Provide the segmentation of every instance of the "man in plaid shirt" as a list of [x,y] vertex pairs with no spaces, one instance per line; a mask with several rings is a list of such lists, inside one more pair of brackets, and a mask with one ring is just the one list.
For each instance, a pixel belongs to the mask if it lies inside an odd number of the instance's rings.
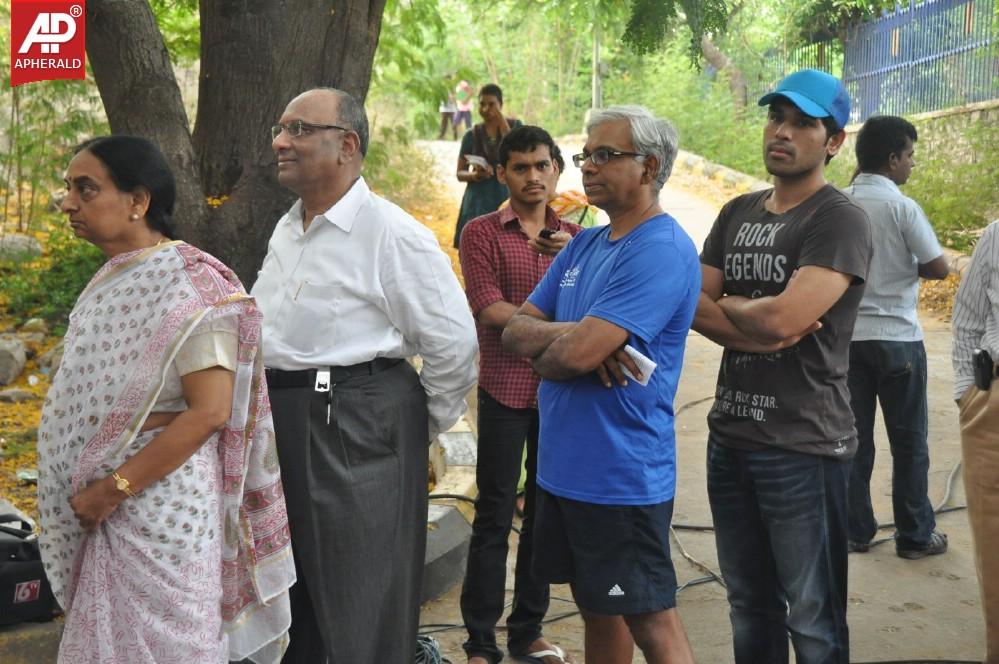
[[550,135],[540,127],[522,126],[511,131],[500,143],[497,176],[510,190],[510,206],[470,221],[461,235],[460,258],[469,303],[475,316],[480,349],[478,396],[478,456],[476,474],[479,495],[476,505],[467,569],[461,597],[461,610],[470,637],[464,646],[470,664],[494,664],[504,657],[497,645],[494,628],[503,611],[508,544],[525,441],[527,445],[524,517],[517,554],[513,605],[508,620],[508,647],[512,655],[530,655],[547,664],[566,661],[561,650],[543,640],[541,623],[549,604],[548,584],[531,573],[536,462],[539,428],[537,393],[540,377],[533,371],[530,360],[502,350],[501,332],[512,315],[531,293],[560,249],[582,228],[561,220],[546,203],[555,191],[563,158]]

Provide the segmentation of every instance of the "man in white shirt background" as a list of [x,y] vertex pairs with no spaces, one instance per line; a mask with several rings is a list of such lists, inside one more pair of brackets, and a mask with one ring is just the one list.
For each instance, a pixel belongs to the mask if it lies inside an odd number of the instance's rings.
[[986,629],[987,652],[984,664],[999,664],[999,531],[999,386],[996,382],[995,360],[999,355],[999,221],[994,221],[985,230],[975,247],[971,262],[964,272],[955,300],[952,317],[953,339],[952,359],[955,376],[954,396],[958,403],[965,491]]
[[915,126],[898,116],[876,116],[868,119],[858,134],[856,146],[859,172],[847,190],[867,211],[871,223],[873,250],[869,274],[850,343],[849,386],[858,439],[849,485],[849,550],[866,553],[879,528],[871,505],[870,484],[875,457],[874,434],[875,410],[879,401],[891,449],[893,468],[892,500],[897,555],[911,560],[947,551],[947,537],[935,530],[935,515],[927,492],[929,461],[927,442],[927,365],[922,330],[917,317],[919,278],[942,279],[948,275],[948,265],[930,224],[919,205],[898,189],[908,180],[914,165],[914,144],[918,137]]
[[[464,396],[475,382],[477,345],[474,323],[460,285],[432,232],[399,208],[371,192],[360,175],[368,141],[368,124],[363,106],[349,94],[330,88],[311,89],[292,100],[272,132],[280,182],[301,197],[276,226],[252,293],[264,313],[263,348],[298,577],[292,592],[291,644],[283,662],[308,664],[411,661],[415,650],[426,534],[428,442],[452,425],[465,410]],[[405,359],[418,354],[424,359],[419,377]]]

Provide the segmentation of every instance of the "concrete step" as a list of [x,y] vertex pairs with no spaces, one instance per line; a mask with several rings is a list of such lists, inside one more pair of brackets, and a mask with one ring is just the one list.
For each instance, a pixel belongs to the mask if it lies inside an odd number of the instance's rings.
[[[428,518],[428,533],[422,587],[421,601],[426,602],[440,597],[463,579],[471,533],[471,524],[474,514],[473,500],[477,494],[474,467],[464,466],[449,466],[446,473],[432,492]],[[442,495],[461,496],[465,498],[433,498]]]

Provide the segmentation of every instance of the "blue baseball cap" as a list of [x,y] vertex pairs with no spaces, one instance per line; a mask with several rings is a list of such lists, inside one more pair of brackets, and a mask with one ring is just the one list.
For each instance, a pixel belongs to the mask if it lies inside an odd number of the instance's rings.
[[806,114],[815,118],[832,117],[841,130],[848,124],[850,111],[850,97],[843,83],[837,78],[825,72],[814,69],[803,69],[783,78],[774,91],[760,98],[758,104],[767,107],[776,97],[785,97]]

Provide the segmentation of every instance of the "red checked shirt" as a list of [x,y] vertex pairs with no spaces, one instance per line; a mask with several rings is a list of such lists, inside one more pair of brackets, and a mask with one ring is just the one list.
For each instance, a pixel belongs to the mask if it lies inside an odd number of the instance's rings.
[[[502,300],[519,307],[528,297],[553,261],[554,256],[540,255],[529,248],[528,238],[521,229],[517,215],[510,206],[499,211],[481,216],[468,223],[461,235],[460,259],[467,297],[475,318],[480,352],[478,386],[499,402],[510,408],[537,408],[537,394],[540,378],[533,370],[529,359],[514,355],[502,350],[501,330],[481,324],[478,314],[488,306]],[[561,220],[551,208],[547,206],[545,226],[555,231],[563,230],[574,236],[582,230],[581,226]]]

